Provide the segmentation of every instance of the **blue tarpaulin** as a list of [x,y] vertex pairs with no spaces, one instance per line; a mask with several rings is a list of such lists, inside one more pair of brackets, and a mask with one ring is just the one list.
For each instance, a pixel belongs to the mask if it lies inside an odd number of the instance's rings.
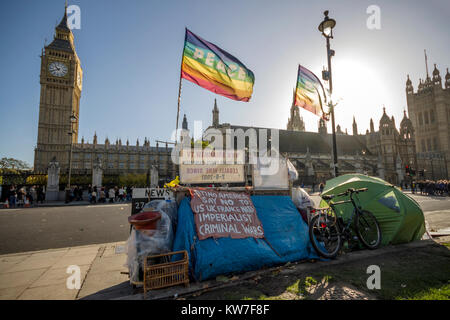
[[195,227],[194,216],[190,206],[190,198],[183,198],[178,210],[178,225],[174,241],[173,251],[186,250],[189,255],[189,267],[191,276],[200,281],[227,274],[244,272],[303,259],[318,258],[310,242],[308,234],[308,227],[297,210],[290,197],[286,196],[251,196],[252,200],[256,209],[258,217],[262,224],[266,240],[253,238],[239,239],[225,238],[198,240]]

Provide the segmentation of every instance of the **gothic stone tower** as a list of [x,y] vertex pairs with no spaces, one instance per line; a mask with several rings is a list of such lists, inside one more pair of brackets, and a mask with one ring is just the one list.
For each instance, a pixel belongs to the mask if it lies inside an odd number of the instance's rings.
[[[37,146],[35,150],[34,168],[35,172],[46,172],[50,160],[55,157],[60,164],[62,173],[67,171],[69,159],[70,142],[76,143],[78,139],[79,115],[79,105],[82,87],[82,68],[74,47],[74,37],[68,25],[66,7],[64,15],[60,23],[55,29],[54,40],[44,48],[41,57],[41,63],[40,82],[41,86]],[[76,117],[76,121],[72,124],[71,119],[72,114]],[[73,135],[68,134],[73,130]]]
[[287,130],[294,131],[305,131],[305,125],[302,117],[300,116],[299,107],[294,105],[295,101],[295,89],[294,89],[292,105],[291,106],[290,113],[290,117],[288,120],[287,126]]
[[427,73],[425,81],[420,80],[417,91],[415,93],[409,75],[406,83],[406,91],[408,111],[413,125],[415,129],[415,142],[417,154],[417,169],[421,170],[425,169],[425,174],[424,178],[431,179],[436,179],[449,178],[450,162],[450,75],[447,68],[445,79],[444,88],[443,89],[441,76],[435,64],[431,79]]
[[395,126],[395,121],[393,115],[391,119],[387,116],[385,107],[383,110],[383,114],[380,120],[379,129],[379,147],[381,151],[383,161],[386,172],[386,180],[394,183],[398,183],[396,173],[396,160],[400,150],[397,149],[397,145],[398,133]]

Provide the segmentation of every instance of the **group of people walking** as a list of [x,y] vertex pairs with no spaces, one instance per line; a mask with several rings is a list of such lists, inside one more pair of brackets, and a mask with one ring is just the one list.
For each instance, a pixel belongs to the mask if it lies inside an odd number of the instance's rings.
[[411,185],[411,188],[413,192],[417,192],[421,194],[431,195],[450,196],[450,180],[436,180],[438,181],[430,180],[422,180],[417,182],[413,181]]
[[120,202],[131,201],[132,193],[132,187],[120,187],[116,186],[108,189],[104,187],[100,187],[94,186],[89,185],[88,189],[89,203],[103,203],[110,202],[108,203]]
[[[90,203],[103,203],[126,202],[131,201],[133,187],[121,187],[115,186],[110,188],[106,187],[89,186],[84,188],[82,186],[74,185],[68,190],[66,190],[66,202],[89,200]],[[45,202],[45,190],[43,186],[38,185],[17,187],[15,184],[6,189],[5,201],[4,205],[10,208],[32,207]],[[87,192],[87,200],[85,192]]]
[[12,185],[7,192],[6,199],[10,208],[30,206],[33,206],[39,203],[43,203],[45,199],[45,192],[43,187],[34,185],[30,187],[22,187],[18,188],[16,185]]

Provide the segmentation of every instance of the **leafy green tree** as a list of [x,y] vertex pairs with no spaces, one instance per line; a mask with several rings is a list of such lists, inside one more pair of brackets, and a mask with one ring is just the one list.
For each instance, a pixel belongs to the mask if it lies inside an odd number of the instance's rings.
[[27,162],[20,160],[17,159],[4,157],[5,158],[0,159],[0,169],[4,169],[21,170],[30,170],[31,167],[30,166]]

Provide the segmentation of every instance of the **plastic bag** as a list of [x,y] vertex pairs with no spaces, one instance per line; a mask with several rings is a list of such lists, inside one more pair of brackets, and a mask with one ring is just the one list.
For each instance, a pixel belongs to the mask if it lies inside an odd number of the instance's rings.
[[295,167],[288,158],[287,163],[288,173],[289,179],[290,181],[294,181],[298,180],[298,172]]
[[156,211],[164,211],[170,218],[172,222],[172,226],[174,231],[176,230],[177,222],[178,218],[177,207],[176,201],[172,200],[153,200],[144,205],[143,209],[150,208],[154,209]]
[[292,200],[298,209],[306,210],[308,208],[314,207],[314,203],[312,199],[309,195],[304,189],[300,188],[293,188],[292,191]]
[[151,255],[157,255],[163,253],[171,252],[173,243],[173,231],[171,219],[168,214],[166,214],[164,210],[158,210],[161,214],[161,219],[158,221],[156,230],[137,230],[133,227],[129,238],[127,242],[127,265],[129,270],[130,282],[138,282],[142,281],[140,271],[143,266],[145,257]]

